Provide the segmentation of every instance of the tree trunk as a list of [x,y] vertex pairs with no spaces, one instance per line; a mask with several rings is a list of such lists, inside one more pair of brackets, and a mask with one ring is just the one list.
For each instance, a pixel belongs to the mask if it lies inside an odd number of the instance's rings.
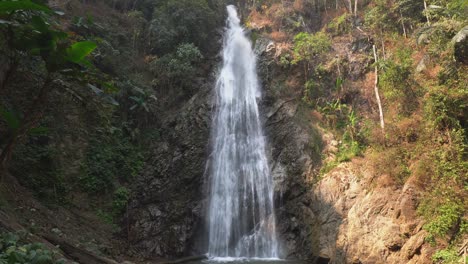
[[349,8],[348,6],[350,14],[354,13],[353,12],[352,4],[352,0],[347,0],[348,2],[348,4]]
[[377,66],[378,61],[376,49],[375,45],[373,45],[373,50],[375,62],[375,78],[374,87],[376,99],[378,104],[380,121],[380,125],[382,130],[382,134],[385,135],[385,128],[383,112],[381,101],[378,88],[378,64]]
[[354,16],[356,17],[357,16],[357,12],[358,8],[357,9],[358,4],[358,0],[355,0],[354,5],[355,3],[354,8]]
[[31,106],[25,115],[21,123],[20,127],[16,129],[16,130],[7,142],[6,146],[2,149],[0,156],[0,168],[5,168],[11,156],[13,150],[19,140],[24,137],[28,133],[30,129],[35,127],[40,119],[42,113],[42,109],[40,108],[46,100],[47,96],[50,91],[51,87],[52,79],[51,75],[49,74],[46,79],[41,88],[38,96],[34,100]]

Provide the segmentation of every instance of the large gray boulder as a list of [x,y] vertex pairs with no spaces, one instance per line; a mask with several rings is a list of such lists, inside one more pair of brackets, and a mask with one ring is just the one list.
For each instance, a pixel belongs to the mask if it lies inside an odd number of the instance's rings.
[[453,37],[452,42],[454,46],[454,54],[456,61],[460,62],[464,64],[468,64],[468,26],[466,26],[461,30]]

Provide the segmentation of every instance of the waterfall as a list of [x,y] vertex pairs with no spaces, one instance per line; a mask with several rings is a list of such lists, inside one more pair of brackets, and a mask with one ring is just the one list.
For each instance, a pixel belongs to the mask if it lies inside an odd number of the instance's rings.
[[227,6],[228,16],[223,48],[223,67],[219,75],[216,85],[216,110],[212,123],[212,132],[213,148],[210,172],[210,198],[208,212],[208,226],[209,232],[208,251],[209,257],[278,258],[278,247],[273,200],[273,184],[265,152],[265,141],[260,121],[257,100],[260,96],[260,86],[257,78],[256,67],[256,59],[251,43],[244,33],[235,6]]

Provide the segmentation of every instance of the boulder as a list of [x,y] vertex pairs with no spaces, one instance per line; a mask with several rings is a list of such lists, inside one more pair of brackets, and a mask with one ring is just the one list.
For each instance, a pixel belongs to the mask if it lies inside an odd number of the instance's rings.
[[371,47],[372,49],[372,44],[368,36],[358,36],[360,37],[355,37],[352,43],[351,44],[351,48],[352,52],[363,52],[370,51]]
[[452,40],[452,44],[454,45],[454,54],[455,60],[464,64],[468,64],[468,26],[466,26],[461,30],[454,36]]

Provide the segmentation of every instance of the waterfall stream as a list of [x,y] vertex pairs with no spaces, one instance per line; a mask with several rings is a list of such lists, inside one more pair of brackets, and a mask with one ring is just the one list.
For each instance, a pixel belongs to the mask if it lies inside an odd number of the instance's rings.
[[209,231],[208,252],[209,257],[278,258],[278,245],[273,200],[273,184],[265,152],[265,141],[259,116],[257,101],[260,96],[260,87],[256,70],[256,59],[250,40],[246,37],[235,7],[231,5],[227,7],[228,16],[223,48],[223,66],[216,84],[216,110],[212,124],[213,151],[210,172],[210,198],[208,212],[208,227]]

